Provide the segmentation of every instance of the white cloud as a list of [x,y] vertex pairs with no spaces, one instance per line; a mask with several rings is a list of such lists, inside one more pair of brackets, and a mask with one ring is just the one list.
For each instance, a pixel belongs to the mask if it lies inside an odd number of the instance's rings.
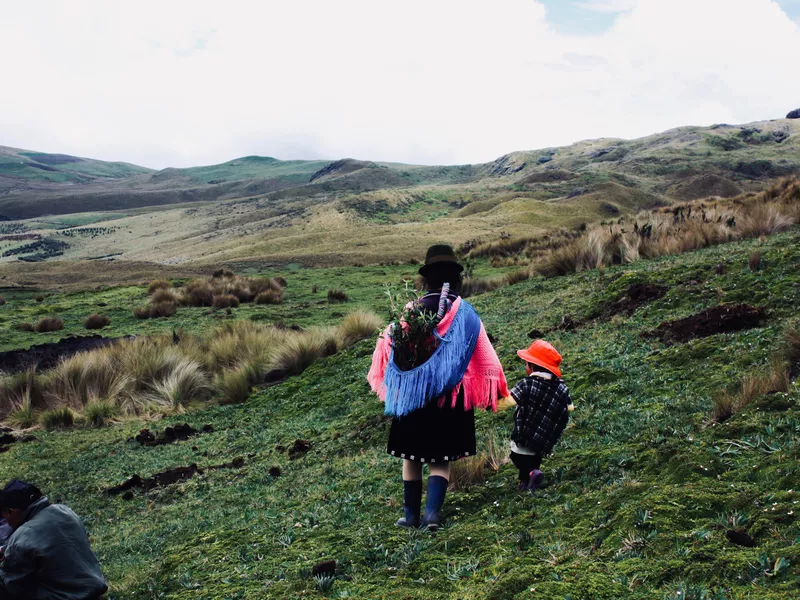
[[128,161],[157,167],[208,164],[247,154],[264,154],[283,158],[346,157],[428,163],[481,162],[513,150],[559,145],[594,136],[636,137],[678,125],[746,121],[783,116],[800,99],[800,78],[792,77],[800,50],[800,29],[770,0],[639,0],[603,34],[580,36],[557,33],[547,22],[543,5],[533,0],[453,0],[389,2],[366,0],[220,3],[209,0],[125,3],[76,0],[10,4],[0,22],[0,55],[5,56],[0,111],[0,144]]
[[617,13],[632,10],[638,4],[637,0],[589,0],[585,1],[578,1],[574,2],[575,6],[587,10],[604,13]]

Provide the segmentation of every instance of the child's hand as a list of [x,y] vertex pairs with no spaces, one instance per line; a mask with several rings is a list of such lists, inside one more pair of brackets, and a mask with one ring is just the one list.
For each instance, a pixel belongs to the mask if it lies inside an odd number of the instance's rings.
[[508,396],[498,401],[497,410],[500,411],[505,410],[514,406],[516,406],[516,403],[512,396]]

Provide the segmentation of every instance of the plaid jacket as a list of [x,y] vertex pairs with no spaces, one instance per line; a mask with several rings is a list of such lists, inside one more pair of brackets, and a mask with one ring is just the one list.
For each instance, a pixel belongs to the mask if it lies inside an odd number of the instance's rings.
[[534,373],[518,382],[510,392],[517,404],[514,414],[514,425],[512,439],[518,446],[522,446],[543,456],[550,453],[566,427],[569,417],[568,407],[571,402],[568,388],[560,378],[553,376],[549,380]]

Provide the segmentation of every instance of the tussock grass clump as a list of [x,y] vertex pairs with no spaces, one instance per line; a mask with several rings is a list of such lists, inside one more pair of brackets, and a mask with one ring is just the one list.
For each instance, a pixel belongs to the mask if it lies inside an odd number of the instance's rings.
[[5,419],[5,422],[14,427],[20,429],[26,429],[32,427],[38,423],[38,416],[35,409],[29,401],[16,407],[8,413]]
[[217,383],[217,387],[220,391],[222,396],[222,403],[227,404],[236,404],[244,402],[248,399],[254,386],[262,382],[263,378],[263,368],[259,365],[255,363],[246,363],[238,366],[231,370],[225,371],[218,376]]
[[15,325],[14,328],[19,331],[28,332],[34,332],[35,329],[33,324],[32,324],[28,322],[22,322]]
[[158,303],[135,308],[132,314],[139,319],[164,318],[173,316],[177,311],[177,307],[175,303],[171,302],[160,302]]
[[356,310],[345,316],[338,329],[342,344],[346,346],[366,338],[374,337],[384,324],[382,319],[376,314],[370,311],[362,310]]
[[151,281],[148,287],[148,295],[153,295],[156,291],[160,290],[164,290],[168,289],[172,287],[169,281],[163,280],[155,280]]
[[211,278],[217,279],[221,279],[225,278],[229,279],[235,277],[234,272],[226,268],[221,268],[214,271]]
[[450,477],[448,489],[451,491],[465,491],[476,485],[482,485],[485,481],[485,471],[487,467],[487,456],[484,454],[477,455],[460,459],[450,464]]
[[800,331],[795,327],[791,327],[787,330],[784,354],[784,356],[789,366],[789,371],[790,379],[795,379],[800,373]]
[[212,303],[213,307],[218,309],[227,308],[234,308],[240,306],[240,301],[238,297],[232,294],[224,294],[220,295],[214,296]]
[[339,348],[336,331],[329,329],[315,329],[304,333],[293,332],[284,339],[282,344],[278,347],[273,360],[273,368],[288,375],[296,375],[301,373],[318,359],[336,353]]
[[712,397],[712,422],[723,422],[746,408],[755,401],[767,394],[788,392],[791,386],[790,371],[786,363],[780,356],[776,354],[765,372],[748,374],[742,380],[737,391],[731,392],[723,389]]
[[40,422],[46,429],[51,430],[55,429],[68,428],[73,426],[75,419],[75,415],[71,408],[67,406],[63,406],[61,407],[44,411],[40,417]]
[[4,297],[0,296],[0,306],[2,306],[6,304],[6,301]]
[[756,272],[762,268],[762,252],[757,249],[750,252],[748,259],[748,264],[750,271]]
[[38,295],[34,298],[37,303],[40,303],[44,301],[45,297],[44,295]]
[[87,425],[91,427],[102,427],[113,421],[119,414],[119,407],[112,402],[107,400],[92,400],[86,406],[84,410],[84,417]]
[[498,442],[493,434],[488,441],[486,450],[474,456],[463,458],[450,464],[450,476],[449,491],[465,491],[476,485],[485,484],[487,471],[496,472],[509,461],[506,448]]
[[255,303],[259,305],[275,305],[282,304],[284,297],[283,292],[279,290],[268,290],[260,293],[256,296]]
[[101,329],[107,326],[111,323],[111,319],[108,316],[95,313],[91,315],[84,320],[84,328],[90,330],[94,330]]
[[[339,326],[298,331],[288,328],[258,324],[248,320],[235,321],[216,328],[203,337],[183,334],[161,335],[128,339],[63,359],[52,369],[40,374],[34,369],[15,375],[0,377],[0,418],[25,405],[32,410],[68,406],[83,409],[88,424],[105,422],[119,415],[141,415],[153,412],[172,413],[183,411],[187,404],[217,398],[224,402],[242,402],[248,398],[253,387],[265,382],[300,373],[318,359],[336,353],[341,348],[367,336],[372,336],[381,324],[377,315],[357,310]],[[140,308],[148,316],[157,305]]]
[[45,317],[40,320],[36,325],[34,329],[38,333],[43,333],[56,331],[64,329],[64,324],[62,320],[58,318],[54,317]]
[[285,289],[287,287],[288,283],[286,279],[280,276],[274,278],[275,283],[280,286],[280,287]]
[[346,303],[349,299],[348,295],[345,291],[337,289],[329,289],[327,293],[327,299],[329,303]]
[[173,290],[169,288],[161,288],[152,292],[150,296],[150,304],[158,304],[164,302],[176,303],[179,301],[179,297],[177,293]]
[[632,219],[621,218],[615,223],[591,227],[577,238],[549,252],[534,264],[535,272],[548,278],[574,272],[598,268],[602,265],[622,264],[661,256],[677,254],[737,240],[753,238],[785,231],[800,220],[800,177],[780,181],[761,193],[744,195],[728,200],[700,201],[643,212]]

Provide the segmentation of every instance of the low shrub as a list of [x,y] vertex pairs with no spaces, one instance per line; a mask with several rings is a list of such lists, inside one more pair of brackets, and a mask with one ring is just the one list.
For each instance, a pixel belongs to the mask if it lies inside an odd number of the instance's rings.
[[790,371],[782,357],[776,354],[773,358],[768,368],[762,373],[752,373],[743,378],[737,391],[731,392],[724,390],[719,392],[712,397],[712,412],[711,417],[713,422],[723,422],[735,414],[739,413],[755,401],[767,394],[783,392],[788,392],[791,386]]
[[170,289],[172,286],[168,281],[164,280],[155,280],[151,281],[148,287],[148,295],[153,295],[156,291]]
[[74,423],[75,415],[71,408],[67,406],[63,406],[57,408],[45,411],[41,414],[40,419],[41,424],[48,430],[71,427]]
[[119,409],[116,404],[108,400],[92,400],[84,407],[84,415],[87,425],[91,427],[102,427],[115,419],[119,414]]
[[348,302],[349,298],[346,292],[342,290],[336,289],[329,289],[327,293],[327,299],[329,303],[343,303]]
[[38,333],[43,333],[56,331],[64,329],[64,324],[62,320],[58,318],[54,317],[45,317],[40,320],[36,325],[34,329]]
[[225,308],[237,307],[240,306],[240,301],[238,297],[234,295],[230,294],[220,295],[214,296],[212,303],[212,307],[220,309]]
[[282,303],[284,298],[283,292],[279,290],[269,290],[261,292],[257,295],[255,299],[255,303],[261,305],[277,305]]
[[91,315],[84,320],[84,325],[85,329],[92,330],[102,329],[110,324],[111,320],[108,316],[95,313]]
[[33,332],[35,329],[33,324],[27,322],[23,322],[15,325],[14,328],[19,331],[29,332]]

